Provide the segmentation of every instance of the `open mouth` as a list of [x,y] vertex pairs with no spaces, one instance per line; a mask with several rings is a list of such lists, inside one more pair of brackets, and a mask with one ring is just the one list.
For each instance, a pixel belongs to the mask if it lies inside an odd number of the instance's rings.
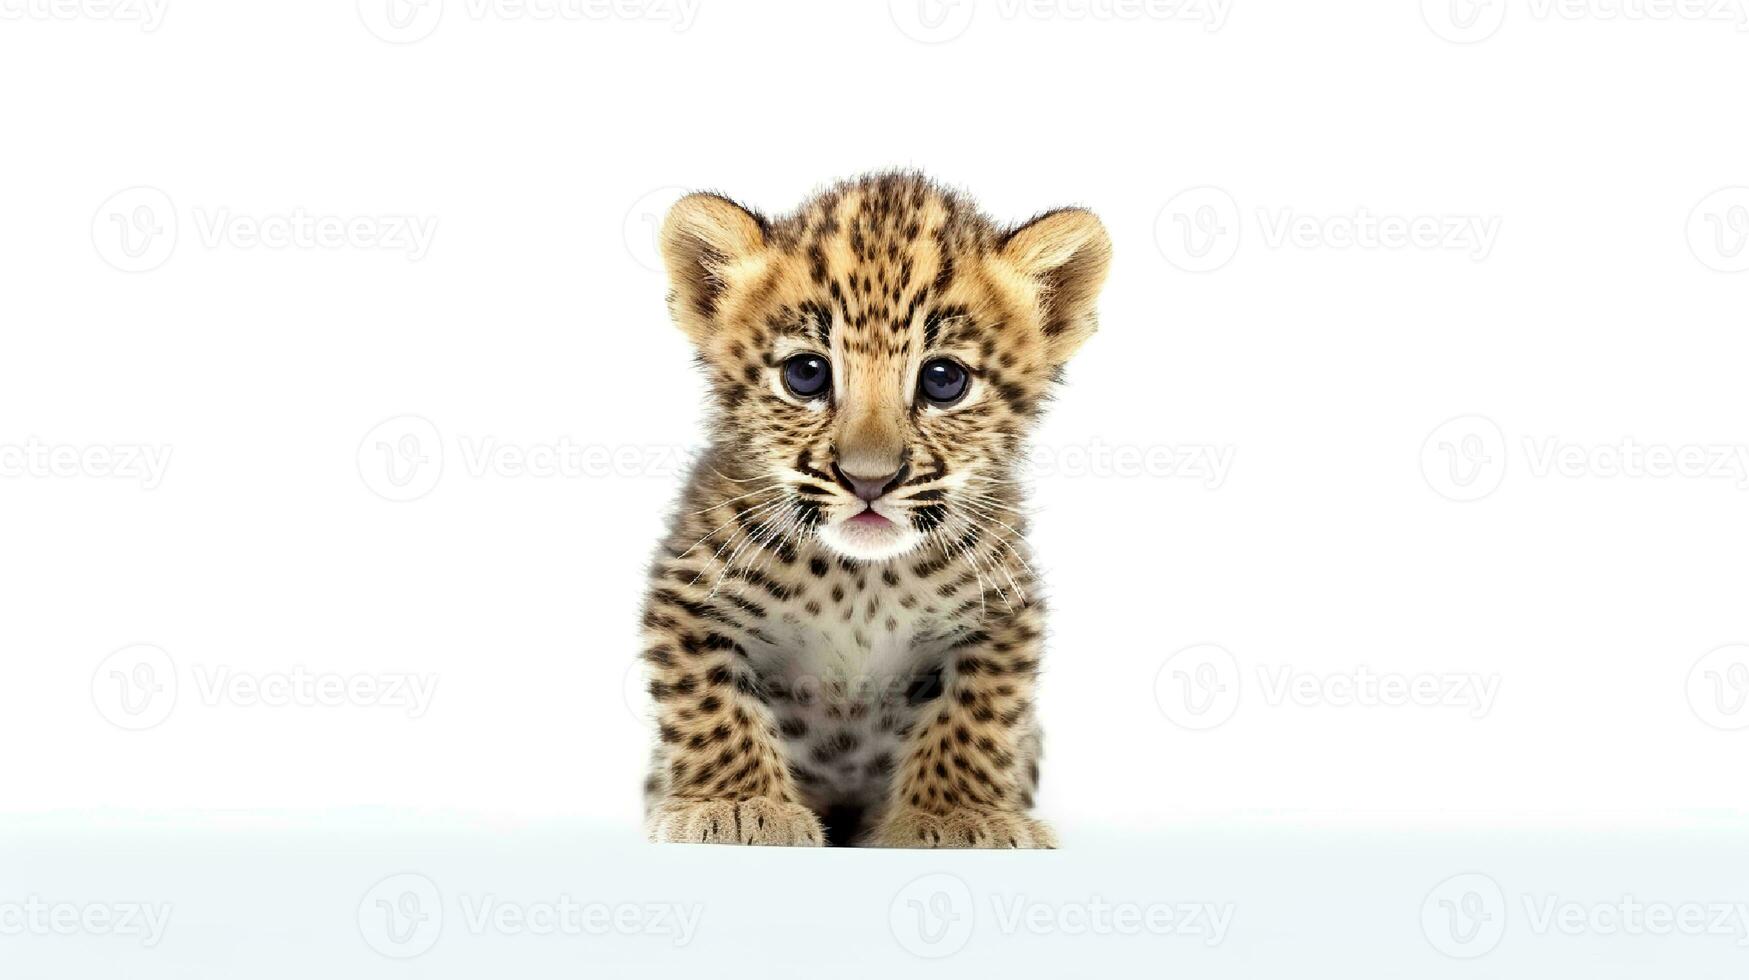
[[872,505],[865,504],[861,511],[832,523],[821,526],[819,533],[824,543],[840,554],[853,559],[872,561],[889,559],[910,552],[922,541],[922,535],[902,518],[898,519],[890,518],[874,510]]
[[870,528],[885,528],[895,526],[892,521],[876,512],[870,507],[849,518],[847,523]]

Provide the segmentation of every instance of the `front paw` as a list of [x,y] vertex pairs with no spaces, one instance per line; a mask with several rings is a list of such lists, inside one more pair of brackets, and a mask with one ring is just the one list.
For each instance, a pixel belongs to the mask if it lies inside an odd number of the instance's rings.
[[943,848],[1054,849],[1057,845],[1055,836],[1047,824],[1024,814],[1002,811],[959,808],[940,815],[913,809],[902,809],[883,821],[870,840],[871,846],[901,848]]
[[669,799],[653,807],[645,824],[650,841],[657,843],[695,843],[788,846],[822,846],[824,837],[821,825],[815,814],[804,806],[761,798],[743,800]]

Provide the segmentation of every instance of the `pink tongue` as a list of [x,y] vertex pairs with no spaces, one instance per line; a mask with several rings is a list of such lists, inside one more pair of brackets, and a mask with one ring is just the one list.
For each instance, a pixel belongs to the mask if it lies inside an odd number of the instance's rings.
[[890,520],[870,509],[853,516],[850,521],[857,523],[872,525],[887,525],[891,524]]

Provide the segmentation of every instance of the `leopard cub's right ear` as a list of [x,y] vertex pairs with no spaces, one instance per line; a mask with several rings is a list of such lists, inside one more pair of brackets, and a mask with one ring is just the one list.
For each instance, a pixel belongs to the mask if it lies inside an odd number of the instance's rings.
[[693,193],[681,199],[670,209],[660,232],[660,246],[670,279],[669,305],[676,323],[697,343],[711,332],[725,296],[736,283],[744,280],[759,266],[758,259],[766,245],[763,219],[725,197],[708,193]]

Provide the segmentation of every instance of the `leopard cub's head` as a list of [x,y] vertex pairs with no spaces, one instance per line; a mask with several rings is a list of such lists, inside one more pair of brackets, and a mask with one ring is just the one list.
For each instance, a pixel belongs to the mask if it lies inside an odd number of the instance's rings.
[[769,220],[719,195],[693,194],[676,203],[661,231],[673,317],[696,345],[715,394],[716,457],[738,472],[726,475],[745,486],[747,515],[775,535],[815,536],[835,552],[856,560],[877,561],[905,554],[933,539],[950,550],[962,538],[1019,523],[1012,512],[1014,475],[1029,430],[1063,364],[1095,329],[1095,302],[1109,262],[1109,239],[1097,217],[1079,208],[1052,211],[1015,228],[997,228],[960,197],[912,174],[886,174],[838,185],[783,219]]

